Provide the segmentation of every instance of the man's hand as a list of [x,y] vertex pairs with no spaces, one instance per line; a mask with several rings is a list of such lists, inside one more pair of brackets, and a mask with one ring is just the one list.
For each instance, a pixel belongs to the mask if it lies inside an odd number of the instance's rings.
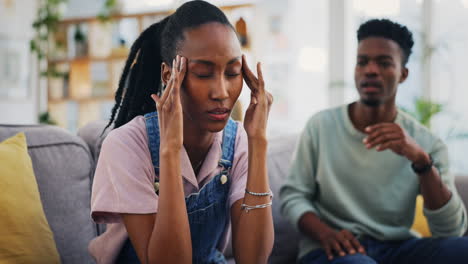
[[416,143],[414,139],[407,134],[405,130],[395,123],[382,123],[366,127],[365,132],[369,135],[362,141],[368,149],[375,147],[377,151],[383,151],[389,149],[395,153],[403,156],[412,162],[418,164],[428,164],[430,161],[428,154]]
[[360,243],[354,236],[352,233],[347,230],[342,230],[338,232],[333,230],[331,230],[328,232],[320,235],[319,241],[321,244],[327,255],[329,260],[333,260],[335,254],[342,257],[348,254],[353,254],[357,253],[366,254],[364,247]]

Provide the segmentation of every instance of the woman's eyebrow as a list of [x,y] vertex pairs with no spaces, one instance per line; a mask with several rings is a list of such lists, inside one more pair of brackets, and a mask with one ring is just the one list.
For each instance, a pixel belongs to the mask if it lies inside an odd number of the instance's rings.
[[239,57],[236,57],[232,59],[226,64],[229,64],[227,65],[232,64],[240,60],[241,60],[241,56],[237,56]]
[[207,60],[191,59],[190,58],[189,63],[197,63],[204,64],[208,66],[212,66],[215,64],[212,62]]
[[[191,59],[190,58],[189,63],[198,63],[203,64],[208,66],[212,66],[216,64],[215,63],[211,61],[205,60],[195,59]],[[241,56],[239,56],[234,58],[229,61],[228,61],[227,65],[232,64],[236,62],[241,60]]]

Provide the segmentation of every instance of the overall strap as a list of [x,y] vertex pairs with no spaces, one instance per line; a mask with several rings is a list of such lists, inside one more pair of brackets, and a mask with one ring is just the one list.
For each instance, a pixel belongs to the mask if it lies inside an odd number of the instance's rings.
[[148,136],[148,140],[149,148],[153,165],[157,176],[158,174],[159,176],[159,156],[160,138],[158,118],[158,113],[156,112],[152,112],[144,115],[145,120],[146,124],[146,128]]
[[223,131],[222,152],[222,156],[218,163],[218,165],[223,167],[225,170],[229,170],[232,167],[233,163],[235,148],[235,143],[237,131],[237,128],[238,124],[234,121],[231,119],[229,119],[227,124]]
[[[159,157],[160,137],[158,119],[158,112],[152,112],[144,115],[148,137],[148,142],[153,166],[157,175],[159,175]],[[222,156],[218,163],[218,165],[223,167],[225,170],[229,170],[232,166],[233,161],[234,157],[236,134],[237,134],[237,128],[238,124],[230,118],[223,132],[222,151]]]

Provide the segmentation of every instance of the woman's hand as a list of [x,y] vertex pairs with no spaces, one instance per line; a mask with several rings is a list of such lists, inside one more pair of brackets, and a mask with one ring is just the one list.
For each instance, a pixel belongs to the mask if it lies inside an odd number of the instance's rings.
[[266,130],[269,112],[273,99],[272,95],[264,89],[265,87],[260,63],[257,63],[257,73],[258,77],[256,77],[249,68],[244,55],[242,57],[242,67],[243,77],[251,92],[251,100],[246,112],[244,120],[244,127],[249,138],[266,138]]
[[160,131],[161,150],[180,150],[183,144],[183,122],[182,109],[180,97],[180,91],[181,85],[185,76],[187,65],[186,67],[187,62],[186,58],[177,55],[172,64],[172,69],[171,76],[161,97],[159,97],[155,94],[150,95],[155,102],[158,114],[159,127]]

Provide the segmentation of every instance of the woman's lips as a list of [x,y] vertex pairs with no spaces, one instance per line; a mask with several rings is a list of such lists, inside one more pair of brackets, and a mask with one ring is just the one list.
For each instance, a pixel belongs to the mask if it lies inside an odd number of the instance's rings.
[[229,113],[208,113],[209,118],[216,121],[222,121],[226,120],[229,116]]
[[217,121],[222,121],[226,120],[229,116],[230,112],[230,110],[226,108],[219,108],[217,109],[213,109],[215,110],[208,111],[208,115],[210,119]]

